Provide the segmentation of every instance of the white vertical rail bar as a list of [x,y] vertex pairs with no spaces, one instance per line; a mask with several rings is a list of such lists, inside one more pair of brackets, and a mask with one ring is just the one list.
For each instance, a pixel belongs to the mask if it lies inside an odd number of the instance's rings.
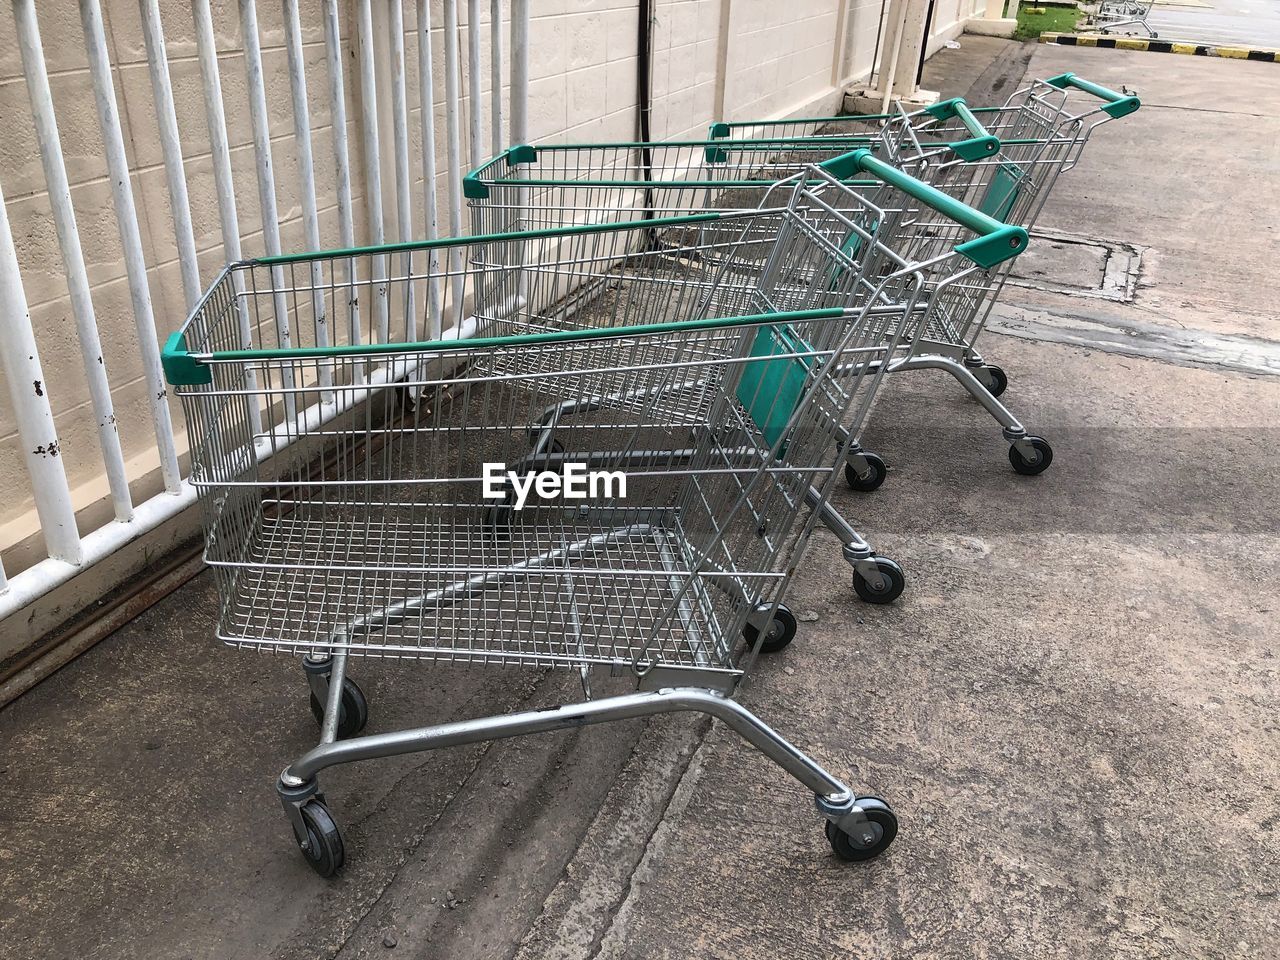
[[[225,255],[228,261],[235,262],[242,259],[237,210],[215,40],[209,0],[192,0],[192,10],[196,33],[198,57],[202,73],[206,120],[210,143],[220,221]],[[232,279],[237,300],[238,322],[241,346],[246,349],[254,346],[248,306],[244,297],[243,276],[237,271]],[[250,425],[255,437],[262,434],[261,412],[258,402],[249,404]],[[252,393],[257,389],[257,372],[250,368],[246,373],[246,389]]]
[[[366,188],[371,243],[378,246],[386,242],[382,206],[381,165],[377,109],[377,97],[373,45],[374,40],[370,0],[359,0],[358,46],[361,83],[362,128],[365,154]],[[387,342],[389,338],[389,305],[387,299],[387,259],[384,254],[373,258],[376,302],[374,308],[375,325],[374,338],[377,342]]]
[[[430,7],[430,0],[417,0],[417,28],[422,134],[422,158],[424,182],[426,234],[429,240],[439,237],[436,179],[437,175],[434,100],[434,86]],[[433,249],[428,252],[429,268],[428,294],[429,304],[428,333],[429,339],[439,339],[442,333],[442,312],[438,252]]]
[[[392,68],[392,98],[397,204],[397,223],[398,239],[403,242],[412,240],[411,187],[409,172],[408,116],[406,91],[403,11],[400,0],[391,3],[389,22]],[[404,252],[403,257],[403,270],[406,277],[404,296],[405,342],[415,342],[418,338],[418,323],[416,315],[414,284],[412,278],[412,252]]]
[[156,326],[140,232],[105,38],[105,32],[99,0],[80,0],[81,17],[100,128],[103,138],[118,230],[123,249],[126,274],[151,414],[164,489],[172,495],[180,492],[181,480],[167,395],[167,387],[162,371]]
[[483,74],[481,59],[481,0],[468,0],[468,88],[470,164],[471,168],[478,167],[485,159],[483,148],[482,80]]
[[[530,13],[529,0],[511,0],[510,137],[514,145],[529,143],[528,116],[529,60],[529,29]],[[522,187],[517,192],[517,215],[520,220],[525,220],[530,200],[529,187]],[[528,293],[528,275],[521,269],[517,278],[516,291],[519,300],[526,300]]]
[[182,281],[187,309],[192,310],[201,298],[202,292],[185,175],[162,24],[157,0],[139,0],[148,63],[177,243]]
[[[329,81],[334,157],[337,173],[337,191],[340,245],[345,248],[354,247],[354,224],[349,161],[347,119],[340,23],[337,0],[325,0],[325,39]],[[348,335],[351,345],[362,342],[360,323],[358,296],[355,286],[354,259],[348,258],[345,262],[345,298],[347,302]],[[354,376],[357,383],[364,383],[364,365],[356,365]]]
[[530,0],[511,0],[511,24],[510,139],[513,144],[523,144],[528,142],[529,34]]
[[[267,110],[255,0],[240,0],[241,27],[247,78],[255,160],[263,227],[264,246],[269,257],[279,255],[281,251],[278,210],[276,200]],[[290,348],[292,339],[288,316],[288,306],[283,292],[284,280],[282,269],[275,265],[271,268],[274,320],[279,348]],[[292,367],[284,366],[281,370],[282,385],[285,389],[284,402],[286,417],[291,423],[296,417],[296,404],[293,392],[294,381]]]
[[503,90],[502,75],[503,56],[502,0],[491,0],[491,47],[490,51],[491,91],[491,156],[497,156],[504,148],[502,133],[503,119],[502,94]]
[[[283,14],[297,156],[297,164],[301,185],[305,242],[310,250],[319,251],[321,247],[312,150],[312,140],[302,46],[302,39],[297,0],[283,0]],[[315,342],[318,347],[330,346],[323,266],[319,260],[313,260],[310,267]],[[333,403],[333,392],[322,390],[332,386],[332,365],[325,360],[318,367],[323,402]]]
[[69,486],[59,449],[58,439],[34,336],[4,199],[0,192],[0,358],[17,424],[43,536],[50,558],[78,566],[82,560],[82,545],[78,534]]
[[[456,237],[462,236],[461,180],[463,164],[460,123],[461,113],[459,30],[457,11],[457,0],[444,0],[444,29],[446,104],[446,132],[447,138],[450,235]],[[463,319],[465,291],[461,249],[450,249],[448,269],[452,279],[452,309],[455,327],[460,327]]]
[[33,114],[42,165],[47,185],[81,350],[83,366],[97,423],[97,433],[116,518],[121,521],[131,521],[133,512],[124,460],[117,429],[109,383],[58,131],[36,14],[34,0],[14,0],[14,12],[21,57]]

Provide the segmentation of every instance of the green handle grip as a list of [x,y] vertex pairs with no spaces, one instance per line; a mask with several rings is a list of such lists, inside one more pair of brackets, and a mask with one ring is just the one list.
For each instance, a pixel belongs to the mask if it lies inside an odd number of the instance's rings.
[[961,159],[972,162],[995,155],[1000,150],[1000,142],[998,138],[990,134],[969,108],[963,98],[952,98],[926,107],[925,111],[938,120],[958,119],[968,130],[971,135],[969,139],[951,142],[947,146]]
[[1074,88],[1105,101],[1102,111],[1112,118],[1122,117],[1138,110],[1141,104],[1138,97],[1121,94],[1068,72],[1046,79],[1046,83],[1059,89]]
[[821,167],[837,179],[846,180],[863,171],[898,189],[977,234],[977,238],[957,245],[955,250],[980,266],[989,268],[1023,252],[1028,244],[1028,232],[1022,227],[1004,224],[874,156],[869,149],[859,149],[822,163]]

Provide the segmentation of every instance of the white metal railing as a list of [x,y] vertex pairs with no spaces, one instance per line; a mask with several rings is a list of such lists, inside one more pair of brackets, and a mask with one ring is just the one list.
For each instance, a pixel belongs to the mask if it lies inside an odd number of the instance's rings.
[[[195,490],[180,478],[177,450],[161,367],[150,283],[117,101],[100,0],[78,0],[88,66],[123,256],[163,493],[134,505],[112,404],[110,372],[105,361],[50,90],[35,0],[12,0],[18,40],[57,235],[115,518],[81,537],[55,425],[49,384],[44,375],[0,182],[0,360],[18,426],[47,557],[7,578],[0,563],[0,621],[193,504]],[[376,36],[372,0],[324,0],[323,25],[332,131],[334,169],[339,245],[355,245],[351,155],[348,146],[344,40],[355,41],[368,228],[364,242],[385,243],[379,114],[376,44],[386,39],[390,53],[390,102],[396,239],[414,238],[414,172],[424,178],[422,232],[434,238],[439,230],[430,0],[415,0],[422,156],[419,171],[411,170],[411,115],[406,84],[403,0],[387,3],[386,38]],[[189,311],[203,293],[182,144],[159,0],[138,0],[184,299]],[[463,232],[461,179],[467,165],[485,160],[481,62],[481,1],[467,0],[468,152],[464,158],[459,0],[443,0],[449,230]],[[213,16],[209,0],[190,0],[224,257],[237,261],[243,254]],[[281,241],[256,1],[239,0],[239,27],[243,44],[256,175],[266,254],[280,253]],[[319,249],[321,236],[302,29],[297,0],[281,0],[305,244]],[[529,0],[510,0],[510,142],[527,139]],[[503,21],[501,0],[490,0],[490,149],[503,149]],[[344,324],[348,336],[360,330],[354,297],[327,304],[322,284],[315,283],[316,314]],[[445,291],[427,289],[426,334],[442,335]],[[374,304],[377,334],[388,337],[385,291]],[[342,36],[342,8],[351,4],[356,37]],[[454,294],[456,334],[466,335],[460,295]],[[280,304],[276,323],[287,324],[288,310]],[[276,429],[264,447],[279,450]],[[248,339],[248,316],[241,316],[242,334]],[[327,338],[328,323],[320,323],[317,336]],[[306,432],[285,428],[285,437]]]

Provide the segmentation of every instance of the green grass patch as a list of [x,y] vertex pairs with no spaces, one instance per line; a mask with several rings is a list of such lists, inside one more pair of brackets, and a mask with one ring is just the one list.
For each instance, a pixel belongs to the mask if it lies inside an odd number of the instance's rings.
[[[1083,15],[1082,11],[1077,8],[1045,7],[1020,8],[1017,17],[1018,22],[1014,38],[1021,40],[1037,39],[1042,32],[1072,32]],[[1029,9],[1040,11],[1033,13]]]

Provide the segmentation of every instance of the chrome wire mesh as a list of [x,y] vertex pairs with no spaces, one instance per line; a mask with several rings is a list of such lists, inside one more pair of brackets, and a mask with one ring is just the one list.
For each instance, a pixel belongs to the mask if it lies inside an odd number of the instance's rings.
[[[180,388],[192,441],[193,475],[205,512],[207,561],[216,569],[221,601],[218,636],[232,645],[295,652],[339,648],[366,655],[509,664],[606,664],[643,672],[655,664],[733,671],[747,618],[764,599],[779,595],[814,519],[805,502],[810,489],[828,490],[839,426],[859,392],[831,379],[836,367],[862,366],[868,404],[882,361],[921,293],[921,266],[894,256],[867,226],[828,204],[819,209],[816,196],[803,204],[711,219],[336,253],[229,267],[184,328],[185,343],[213,382]],[[575,458],[595,471],[624,472],[628,496],[573,502],[535,498],[519,510],[508,482],[497,500],[484,497],[485,464],[555,472]],[[431,320],[406,313],[434,287],[457,340],[424,345],[407,339]],[[779,315],[778,310],[848,301],[832,291],[866,286],[865,309]],[[328,349],[316,349],[319,302],[348,307]],[[773,364],[790,365],[793,390],[775,390],[759,372]],[[886,226],[891,214],[880,208],[869,219]],[[517,246],[524,269],[512,270],[509,257]]]

